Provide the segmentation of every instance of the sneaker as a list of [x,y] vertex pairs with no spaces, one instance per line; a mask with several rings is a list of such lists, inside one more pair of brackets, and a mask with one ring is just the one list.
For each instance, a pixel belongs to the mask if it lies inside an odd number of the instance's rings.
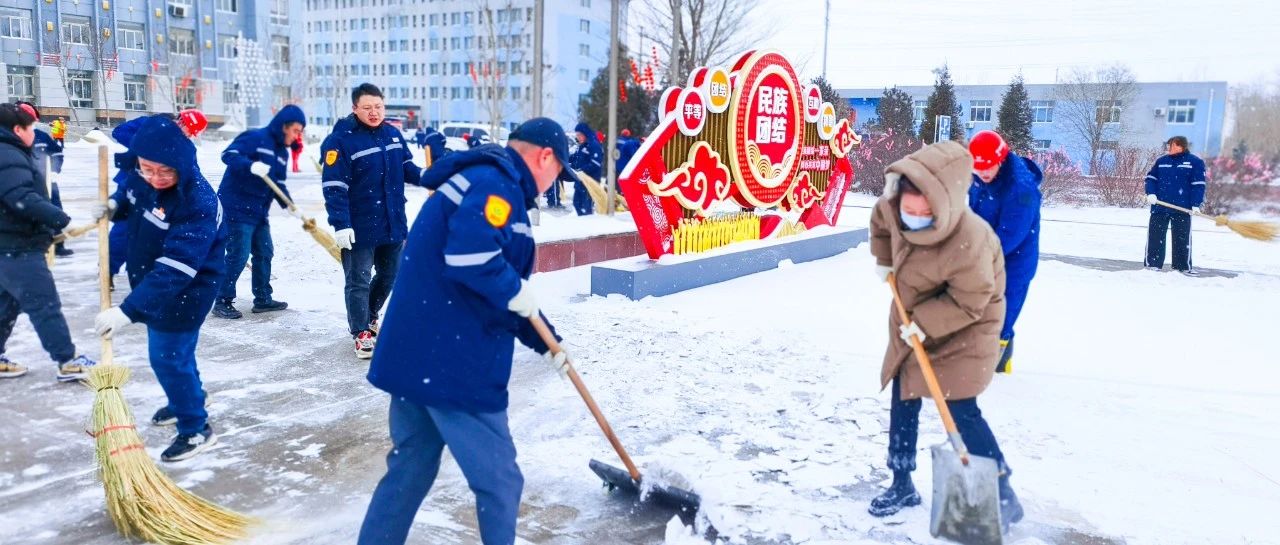
[[74,251],[65,247],[62,243],[55,246],[55,252],[54,252],[57,257],[68,257],[74,254]]
[[274,300],[269,300],[261,302],[255,301],[251,311],[254,313],[262,313],[285,310],[289,305],[285,302]]
[[217,444],[217,438],[210,425],[207,424],[201,432],[193,434],[178,434],[171,445],[161,455],[161,460],[165,462],[174,462],[189,459]]
[[58,370],[55,378],[60,382],[72,382],[86,379],[90,367],[96,366],[96,362],[80,354],[73,359],[58,365]]
[[238,319],[242,317],[242,313],[233,306],[234,299],[224,298],[216,301],[211,314],[217,317],[227,319]]
[[369,329],[375,337],[378,335],[380,329],[379,318],[375,313],[369,325]]
[[1200,277],[1199,273],[1193,269],[1186,270],[1180,270],[1179,272],[1185,276],[1192,277]]
[[1158,272],[1162,272],[1162,268],[1158,267],[1146,266],[1145,269],[1149,271]]
[[997,364],[995,372],[997,373],[1012,374],[1013,339],[1005,340],[1003,339],[999,341],[1001,350],[1001,354]]
[[[156,411],[151,420],[152,425],[157,426],[171,426],[176,424],[178,419],[174,413],[170,410],[168,406],[165,406]],[[207,391],[204,392],[205,400],[206,409],[211,403],[211,399]]]
[[0,354],[0,378],[15,378],[24,375],[28,372],[28,368],[10,360],[3,354]]
[[872,500],[867,512],[876,517],[884,517],[892,515],[907,507],[920,505],[922,501],[911,480],[908,472],[905,477],[895,476],[893,483],[890,488]]
[[370,330],[365,329],[355,336],[355,354],[358,359],[371,359],[375,348],[376,340],[374,333]]
[[1024,510],[1009,483],[1008,475],[1004,475],[999,478],[999,492],[1000,514],[1002,532],[1007,534],[1010,526],[1015,523],[1021,521],[1024,516]]

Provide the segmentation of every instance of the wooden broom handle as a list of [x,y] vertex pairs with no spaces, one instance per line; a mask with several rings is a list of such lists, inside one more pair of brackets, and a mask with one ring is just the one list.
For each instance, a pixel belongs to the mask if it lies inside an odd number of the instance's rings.
[[[911,340],[913,350],[923,374],[931,396],[935,402],[949,439],[964,465],[969,465],[968,452],[945,400],[928,356],[919,338],[913,334]],[[901,300],[898,290],[895,273],[890,273],[887,278],[899,316],[903,325],[913,323]]]
[[[566,364],[568,368],[567,374],[585,403],[625,466],[633,481],[639,482],[641,478],[640,473],[624,447],[614,432],[578,374],[572,364],[566,360]],[[529,318],[530,322],[552,354],[557,354],[564,351],[540,315],[535,314]]]
[[[110,286],[112,272],[110,268],[109,246],[110,212],[100,217],[97,224],[98,236],[98,251],[100,310],[108,310],[112,305]],[[99,202],[107,202],[109,198],[108,184],[109,178],[108,147],[104,145],[98,145],[98,192]],[[100,364],[111,365],[113,361],[113,347],[112,340],[103,338],[101,344]]]
[[286,204],[288,210],[295,215],[297,215],[297,208],[293,201],[287,196],[283,192],[275,182],[268,175],[260,175],[259,177],[268,185],[280,200]]
[[1192,210],[1161,201],[1157,200],[1155,204],[1186,213],[1193,216],[1198,216],[1211,219],[1216,219],[1215,217],[1201,212],[1196,212]]

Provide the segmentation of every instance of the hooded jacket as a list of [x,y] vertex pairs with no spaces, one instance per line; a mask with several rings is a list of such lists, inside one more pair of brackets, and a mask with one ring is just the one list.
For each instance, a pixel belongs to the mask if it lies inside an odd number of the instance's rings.
[[527,165],[514,150],[490,144],[462,152],[454,152],[434,164],[422,177],[423,186],[436,190],[422,208],[410,233],[367,378],[374,386],[420,405],[470,412],[493,412],[506,409],[515,338],[539,353],[548,351],[527,320],[509,311],[507,305],[533,272],[535,248],[527,210],[536,206],[537,189]]
[[575,132],[581,133],[586,136],[585,142],[579,145],[573,154],[569,157],[570,165],[573,169],[580,171],[597,180],[601,180],[603,167],[603,157],[602,148],[596,136],[596,132],[584,121],[575,126]]
[[[260,225],[267,222],[271,202],[278,200],[275,194],[265,182],[249,170],[254,162],[262,162],[270,166],[269,176],[288,197],[289,193],[285,183],[292,149],[284,143],[283,128],[290,123],[306,123],[304,112],[295,105],[286,105],[278,111],[267,126],[242,133],[223,151],[222,160],[227,167],[218,190],[218,195],[224,207],[227,221]],[[286,207],[282,201],[278,201],[281,207]]]
[[[879,264],[895,269],[900,297],[910,316],[928,337],[924,344],[946,399],[970,399],[983,392],[992,379],[999,352],[999,336],[1005,313],[1005,271],[999,242],[991,228],[966,205],[972,165],[971,155],[959,144],[948,141],[928,146],[887,167],[885,191],[873,209],[870,231],[871,251]],[[889,326],[890,334],[881,374],[882,388],[900,376],[901,399],[928,397],[928,390],[912,348],[899,338],[900,318],[891,302]],[[904,177],[912,181],[926,197],[934,213],[934,225],[918,231],[905,230],[899,216],[900,199],[899,180]]]
[[1043,177],[1039,167],[1029,159],[1010,153],[991,183],[984,183],[975,175],[969,191],[969,206],[991,226],[999,239],[1004,257],[1008,288],[1006,296],[1011,302],[1016,298],[1019,302],[1025,299],[1028,287],[1036,272],[1039,256],[1039,243],[1041,195],[1039,187]]
[[117,204],[115,217],[126,219],[128,227],[127,271],[132,291],[120,305],[123,312],[133,321],[161,331],[180,332],[198,330],[211,308],[224,274],[227,232],[219,199],[199,170],[194,146],[174,121],[163,116],[151,116],[142,124],[132,142],[130,152],[137,157],[175,168],[178,173],[177,185],[157,191],[133,170],[112,198]]
[[419,184],[422,171],[413,161],[409,144],[398,129],[384,122],[377,127],[367,127],[352,114],[336,123],[332,132],[322,143],[321,156],[324,164],[322,187],[330,225],[336,230],[353,229],[355,233],[355,248],[365,248],[403,242],[407,234],[405,183]]
[[50,200],[45,180],[35,162],[32,152],[9,127],[0,127],[0,252],[43,252],[47,250],[55,233],[66,227],[70,222],[70,218]]
[[[1157,160],[1145,178],[1145,190],[1147,194],[1154,194],[1161,201],[1186,208],[1199,207],[1203,205],[1206,187],[1206,176],[1204,162],[1198,157],[1185,151],[1178,154],[1165,155]],[[1172,213],[1180,213],[1159,205],[1151,205],[1152,212],[1165,214]]]
[[64,148],[57,140],[42,130],[35,129],[35,139],[32,146],[33,158],[41,175],[45,177],[46,160],[54,173],[61,173],[64,160]]

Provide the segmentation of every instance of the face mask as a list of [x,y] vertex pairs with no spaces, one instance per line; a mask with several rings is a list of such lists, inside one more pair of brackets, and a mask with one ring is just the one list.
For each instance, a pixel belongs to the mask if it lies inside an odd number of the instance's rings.
[[910,231],[918,231],[929,227],[933,224],[934,218],[931,216],[918,216],[912,215],[900,210],[900,216],[903,223]]

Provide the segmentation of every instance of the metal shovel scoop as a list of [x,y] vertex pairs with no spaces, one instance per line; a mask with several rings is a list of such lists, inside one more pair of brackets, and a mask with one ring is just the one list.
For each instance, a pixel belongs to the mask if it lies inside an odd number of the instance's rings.
[[[999,467],[994,459],[970,454],[958,430],[942,393],[928,356],[920,340],[913,336],[912,345],[932,398],[936,404],[948,436],[949,448],[946,443],[932,446],[933,488],[930,528],[931,535],[944,538],[968,545],[1000,545],[1002,541],[998,488]],[[895,275],[891,273],[888,280],[902,324],[910,324],[911,320],[899,296]]]

